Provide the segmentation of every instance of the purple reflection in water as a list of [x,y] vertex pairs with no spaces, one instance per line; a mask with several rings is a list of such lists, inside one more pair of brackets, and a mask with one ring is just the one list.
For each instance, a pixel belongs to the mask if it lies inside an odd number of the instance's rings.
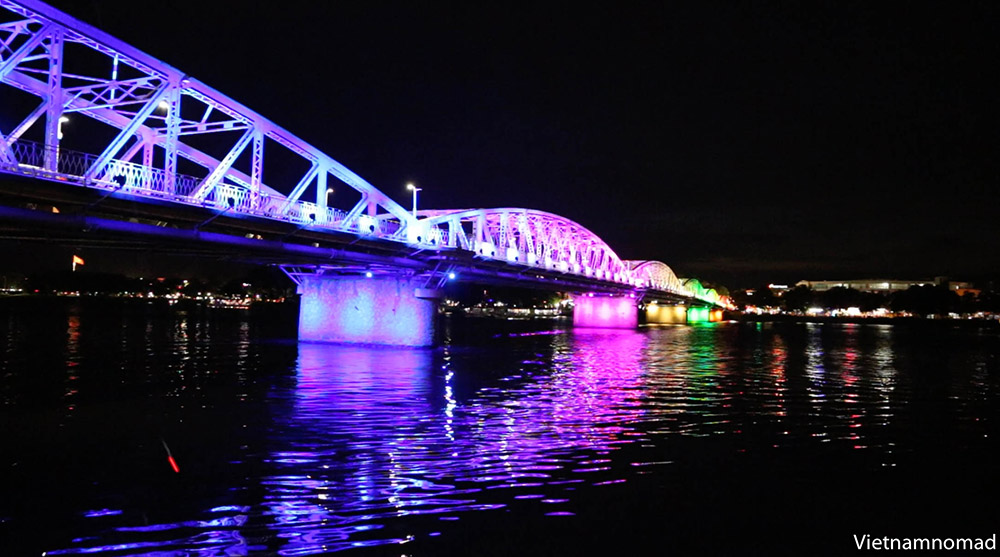
[[242,458],[256,470],[244,492],[254,499],[211,503],[209,519],[156,524],[129,523],[114,528],[118,536],[173,538],[161,543],[160,550],[203,548],[207,551],[246,551],[248,539],[268,539],[268,550],[281,555],[319,554],[372,545],[405,544],[439,529],[443,518],[460,518],[470,512],[506,509],[539,517],[573,515],[574,496],[590,485],[605,491],[635,475],[630,458],[614,458],[617,450],[644,439],[644,432],[636,427],[647,419],[651,349],[649,335],[636,330],[579,329],[572,332],[496,339],[497,345],[486,352],[446,346],[436,350],[378,348],[344,345],[300,344],[293,382],[275,385],[267,404],[269,419],[265,442]]
[[[131,359],[103,361],[92,354],[107,344],[80,344],[80,418],[60,423],[68,435],[95,445],[94,454],[116,454],[99,462],[111,471],[91,488],[70,490],[56,459],[44,475],[11,466],[12,477],[54,482],[60,496],[37,499],[46,512],[20,516],[13,507],[13,524],[39,524],[50,530],[38,538],[36,552],[7,551],[12,554],[71,554],[111,552],[118,555],[310,555],[375,545],[396,555],[458,553],[494,523],[523,524],[531,543],[566,525],[566,532],[600,531],[614,515],[621,519],[607,535],[633,536],[627,525],[646,518],[655,525],[647,534],[683,528],[664,518],[678,500],[685,503],[673,518],[713,516],[719,502],[733,505],[741,523],[759,509],[757,484],[724,500],[720,494],[698,501],[730,465],[778,462],[810,489],[767,496],[794,509],[811,504],[830,477],[857,463],[934,473],[910,454],[935,433],[961,435],[946,454],[972,460],[995,439],[996,338],[978,336],[957,346],[940,345],[915,332],[867,326],[848,331],[834,326],[717,324],[640,330],[588,329],[485,337],[488,343],[423,350],[394,350],[308,344],[227,342],[219,327],[189,337],[182,350],[159,346],[154,327],[135,328],[148,356],[134,355],[133,345],[122,345]],[[185,475],[164,472],[163,481],[132,470],[148,457],[162,470],[162,449],[144,426],[129,435],[127,422],[144,419],[147,409],[158,420],[176,421],[170,443],[188,455]],[[94,368],[145,370],[129,387],[143,386],[140,412],[115,403],[113,420],[94,419],[109,408],[93,395],[116,386],[120,375],[95,383]],[[0,319],[0,356],[24,349],[4,336]],[[176,364],[152,366],[165,353],[184,357]],[[78,480],[101,472],[80,460]],[[153,451],[121,451],[122,442],[148,445]],[[924,402],[939,393],[947,413]],[[959,418],[963,427],[925,428]],[[60,378],[64,363],[61,348],[55,352]],[[53,409],[62,403],[62,391],[54,391]],[[658,512],[642,516],[651,501]],[[60,322],[59,347],[67,342]]]
[[[444,515],[502,508],[515,500],[525,503],[568,503],[566,483],[583,473],[600,472],[594,481],[619,481],[609,466],[593,466],[618,446],[627,427],[617,425],[642,415],[632,394],[641,388],[646,337],[635,331],[595,330],[577,334],[539,337],[554,354],[554,366],[536,377],[524,369],[514,369],[496,385],[485,385],[463,400],[456,397],[452,384],[478,371],[460,366],[447,346],[440,352],[323,345],[300,345],[297,384],[290,413],[277,424],[286,447],[268,456],[275,473],[265,480],[267,514],[274,518],[272,526],[285,541],[281,554],[304,554],[353,547],[358,543],[401,543],[407,540],[386,533],[389,524],[411,517]],[[530,365],[537,360],[512,358],[511,365]],[[497,487],[506,495],[497,498]]]

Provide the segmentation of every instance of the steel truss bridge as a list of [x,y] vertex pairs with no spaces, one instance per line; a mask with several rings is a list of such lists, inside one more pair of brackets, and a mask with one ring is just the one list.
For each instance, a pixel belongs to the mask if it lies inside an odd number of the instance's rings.
[[[77,209],[56,214],[13,207],[0,207],[0,219],[118,234],[157,237],[184,243],[204,242],[247,253],[268,254],[294,278],[310,273],[410,273],[437,287],[456,272],[467,280],[519,282],[541,287],[620,293],[723,307],[729,302],[695,280],[682,280],[663,262],[622,260],[602,239],[579,224],[555,214],[522,208],[435,210],[413,214],[333,158],[230,97],[123,42],[37,0],[0,0],[0,172],[22,179],[16,193],[27,199],[68,201]],[[112,213],[125,205],[147,217],[127,222]],[[345,184],[353,195],[348,203],[330,201],[332,184],[341,192]],[[84,150],[64,139],[63,126],[86,139]]]

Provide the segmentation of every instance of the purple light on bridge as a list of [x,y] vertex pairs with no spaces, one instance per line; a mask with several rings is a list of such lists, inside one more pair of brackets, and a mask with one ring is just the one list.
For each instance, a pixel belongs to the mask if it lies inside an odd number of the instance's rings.
[[634,299],[630,297],[614,297],[589,294],[585,296],[574,296],[574,309],[573,318],[574,326],[579,327],[609,328],[628,329],[637,327],[638,310]]
[[310,277],[302,281],[299,323],[299,338],[304,341],[401,346],[430,346],[433,341],[436,302],[416,297],[414,284],[402,278],[329,277]]
[[[13,125],[0,135],[0,173],[101,190],[103,196],[156,204],[173,203],[187,206],[205,217],[197,227],[163,227],[122,221],[133,216],[131,210],[106,217],[49,214],[0,206],[0,220],[13,214],[26,221],[93,230],[96,225],[113,234],[135,233],[187,241],[194,245],[209,242],[289,254],[287,261],[297,261],[300,254],[325,263],[391,262],[396,256],[433,263],[443,249],[474,256],[470,270],[489,276],[509,274],[534,282],[568,279],[566,288],[585,288],[577,278],[587,277],[615,285],[641,285],[718,304],[718,294],[700,285],[694,295],[662,261],[623,261],[605,241],[576,221],[551,213],[516,207],[421,211],[421,219],[329,156],[268,119],[195,78],[39,0],[0,0],[0,93],[14,88],[42,103],[27,116],[13,103],[0,103],[0,119]],[[320,299],[304,302],[303,312],[311,312],[300,321],[304,340],[382,344],[426,345],[431,327],[420,316],[410,329],[420,338],[402,332],[409,317],[400,318],[400,328],[387,321],[382,306],[357,304],[358,315],[351,314],[350,299],[342,304]],[[203,229],[209,222],[243,218],[281,222],[315,234],[329,233],[333,244],[357,235],[383,244],[385,256],[369,253],[366,244],[322,248],[286,238],[265,239],[252,228],[247,236]],[[59,126],[70,113],[104,128],[98,133],[86,133],[89,154],[64,148]],[[354,206],[330,206],[334,180],[355,191]],[[307,164],[290,164],[304,174],[282,172],[272,180],[263,169],[288,164],[283,158],[290,152]],[[632,310],[611,310],[612,315],[622,314],[623,323],[595,322],[588,326],[630,326]],[[274,159],[272,142],[284,147],[286,154]],[[48,67],[48,80],[37,77],[41,67]],[[44,141],[38,143],[36,132],[44,126]],[[190,142],[192,132],[209,142]],[[119,64],[129,77],[122,81],[118,77]],[[375,321],[370,333],[354,334]],[[544,269],[575,277],[534,272]],[[514,270],[499,270],[499,260]],[[212,154],[201,150],[212,143]],[[110,76],[101,68],[114,67]]]

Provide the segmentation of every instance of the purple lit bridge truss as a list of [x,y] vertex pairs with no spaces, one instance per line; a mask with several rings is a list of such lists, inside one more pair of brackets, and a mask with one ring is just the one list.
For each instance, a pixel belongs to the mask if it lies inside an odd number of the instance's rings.
[[[238,219],[252,223],[277,223],[340,240],[337,249],[323,252],[317,243],[287,246],[329,262],[326,266],[285,265],[293,280],[307,273],[391,269],[393,262],[409,261],[409,272],[427,277],[429,283],[461,270],[486,281],[493,272],[527,281],[546,281],[608,291],[657,293],[723,307],[729,303],[711,290],[677,278],[669,266],[657,261],[622,261],[602,239],[579,224],[554,214],[518,208],[423,211],[415,215],[334,159],[249,108],[176,69],[95,28],[36,0],[0,0],[0,167],[0,172],[97,192],[98,198],[127,199],[163,206],[184,206],[227,221]],[[384,247],[364,253],[351,254],[353,245]],[[260,236],[240,234],[240,243],[249,238],[267,244]],[[189,239],[210,238],[205,232],[193,231]],[[380,268],[378,254],[391,254]],[[120,232],[142,233],[138,225]],[[72,128],[76,144],[66,140]]]

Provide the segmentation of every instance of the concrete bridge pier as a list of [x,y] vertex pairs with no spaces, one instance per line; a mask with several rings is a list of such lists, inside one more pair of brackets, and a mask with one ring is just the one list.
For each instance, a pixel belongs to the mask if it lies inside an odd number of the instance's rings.
[[648,324],[684,324],[688,322],[688,314],[689,306],[682,304],[672,304],[658,303],[654,301],[647,304],[645,310],[645,322]]
[[645,308],[645,323],[650,324],[681,324],[722,321],[723,313],[721,309],[680,304],[658,303],[654,301],[647,304]]
[[688,308],[687,313],[687,323],[716,322],[722,321],[723,317],[723,311],[720,309],[715,309],[707,307],[697,307],[693,306]]
[[409,277],[389,275],[385,276],[306,274],[294,277],[300,292],[299,341],[420,347],[433,345],[438,303],[442,296],[440,290],[423,288],[424,281]]
[[636,298],[629,296],[615,296],[590,293],[573,295],[573,327],[598,328],[634,329],[638,326],[638,310]]

